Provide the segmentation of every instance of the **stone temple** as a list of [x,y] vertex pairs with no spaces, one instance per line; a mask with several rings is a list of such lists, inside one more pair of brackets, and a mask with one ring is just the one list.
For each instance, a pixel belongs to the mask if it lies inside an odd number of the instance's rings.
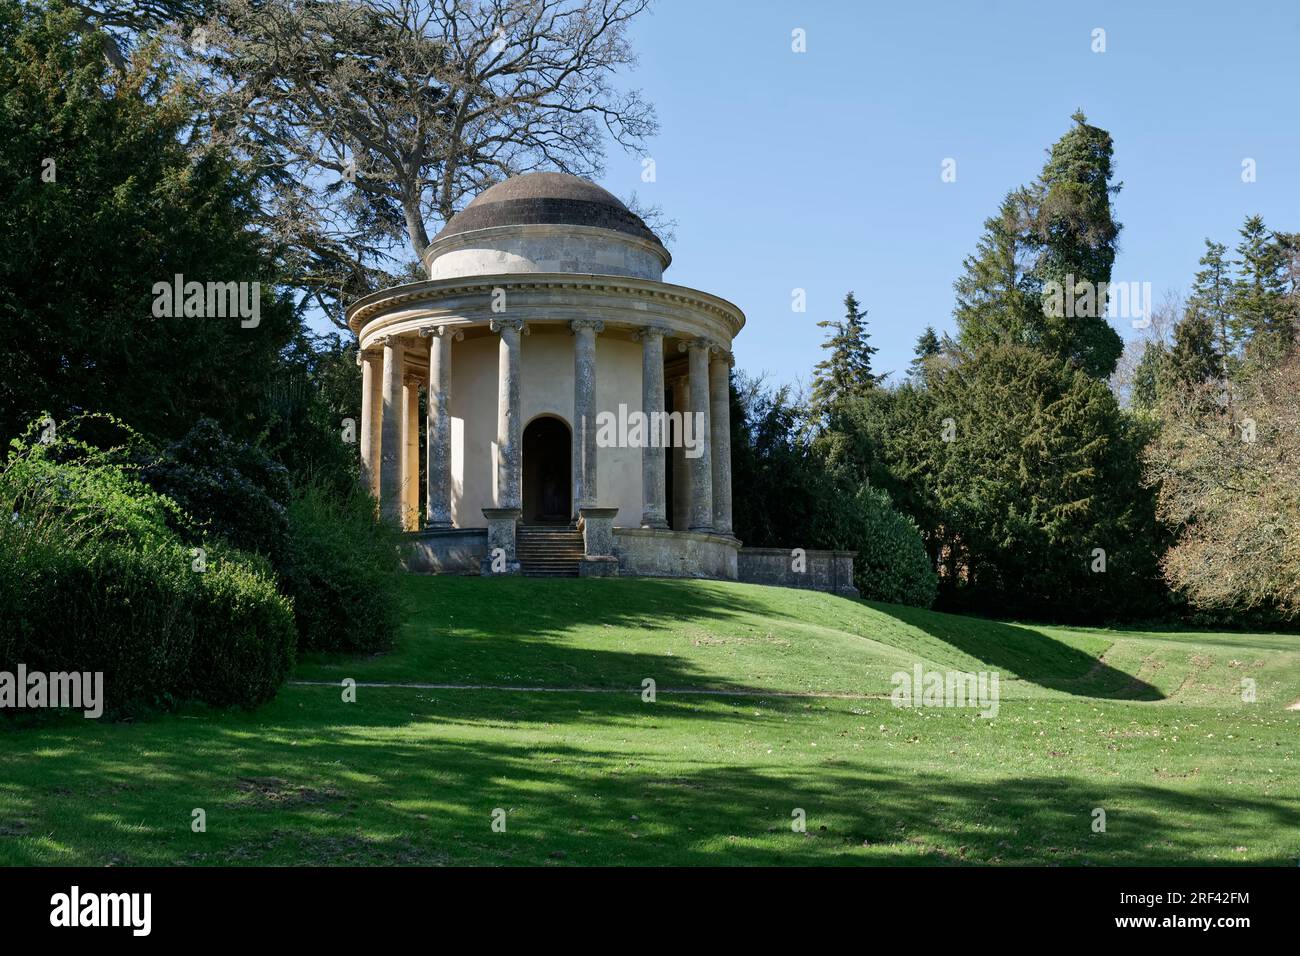
[[[486,190],[447,223],[424,253],[427,280],[373,292],[348,308],[348,324],[359,336],[363,387],[360,449],[363,475],[384,516],[410,533],[409,568],[424,572],[682,576],[763,580],[784,575],[788,549],[742,549],[733,531],[728,381],[733,340],[746,323],[740,308],[720,297],[662,281],[672,257],[654,232],[611,193],[580,177],[546,172],[513,177]],[[852,588],[849,552],[809,552],[807,574],[789,583],[845,591]],[[420,389],[425,391],[424,449],[421,454]]]

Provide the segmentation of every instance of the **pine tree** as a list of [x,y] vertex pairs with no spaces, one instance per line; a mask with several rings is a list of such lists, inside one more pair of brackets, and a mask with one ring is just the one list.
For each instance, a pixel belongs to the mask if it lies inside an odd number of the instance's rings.
[[1241,336],[1241,328],[1232,312],[1233,292],[1233,282],[1230,262],[1225,257],[1227,248],[1222,244],[1213,242],[1207,238],[1205,242],[1206,250],[1198,262],[1203,268],[1196,273],[1188,306],[1194,306],[1209,319],[1214,327],[1218,354],[1227,360],[1236,355]]
[[866,311],[862,309],[851,290],[844,299],[846,313],[843,320],[822,320],[817,327],[833,330],[821,347],[830,351],[830,355],[817,364],[814,370],[811,404],[814,419],[820,419],[853,398],[861,396],[878,384],[881,378],[872,374],[871,357],[878,350],[868,344],[869,335],[866,330]]
[[1095,296],[1093,315],[1055,315],[1045,308],[1047,350],[1058,355],[1097,378],[1106,378],[1114,371],[1123,348],[1123,340],[1106,320],[1103,288],[1110,282],[1120,228],[1112,213],[1111,197],[1120,190],[1121,184],[1111,184],[1113,143],[1109,132],[1088,124],[1082,111],[1072,115],[1075,125],[1053,147],[1035,188],[1040,198],[1035,227],[1041,250],[1032,272],[1045,289],[1050,281],[1067,290],[1088,282]]
[[1033,198],[1030,190],[1019,188],[1005,196],[997,215],[987,219],[975,253],[963,261],[965,272],[954,284],[956,299],[954,314],[961,346],[972,351],[984,345],[1004,343],[1017,344],[1034,344],[1042,338],[1043,324],[1039,300],[1040,289],[1026,270],[1037,252],[1031,232]]
[[1295,344],[1294,301],[1287,296],[1287,276],[1288,254],[1284,242],[1268,230],[1259,215],[1247,217],[1240,232],[1242,238],[1236,249],[1238,274],[1233,293],[1233,306],[1243,333],[1247,357],[1265,364],[1272,364],[1281,359]]
[[941,350],[940,342],[932,326],[928,326],[919,337],[914,349],[915,358],[911,360],[908,374],[908,378],[914,382],[921,383],[925,381],[929,360],[940,354]]
[[1158,404],[1161,392],[1161,383],[1164,378],[1164,366],[1168,358],[1168,347],[1161,340],[1152,340],[1147,342],[1140,359],[1134,371],[1131,389],[1131,400],[1134,407],[1145,410],[1154,409]]
[[1212,319],[1193,303],[1188,308],[1174,329],[1173,342],[1161,367],[1161,394],[1175,393],[1204,383],[1221,379],[1224,371],[1223,360],[1216,345],[1216,328]]

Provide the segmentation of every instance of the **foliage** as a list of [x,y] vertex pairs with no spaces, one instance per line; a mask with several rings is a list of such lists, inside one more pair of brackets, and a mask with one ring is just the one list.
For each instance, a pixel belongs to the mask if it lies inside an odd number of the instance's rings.
[[963,261],[964,273],[954,283],[956,302],[953,315],[959,331],[958,338],[963,348],[972,349],[991,344],[1035,344],[1043,338],[1041,296],[1041,284],[1032,272],[1037,244],[1031,228],[1036,202],[1033,190],[1024,187],[1011,191],[1004,199],[997,215],[987,219],[975,252]]
[[[998,215],[987,220],[976,253],[964,260],[965,274],[955,282],[957,301],[954,313],[962,346],[971,351],[990,344],[1031,345],[1103,379],[1111,374],[1123,349],[1123,341],[1107,322],[1104,290],[1110,281],[1120,227],[1112,217],[1111,198],[1121,187],[1111,183],[1113,143],[1108,132],[1087,123],[1083,113],[1075,113],[1073,127],[1054,145],[1035,184],[1014,190],[1004,200]],[[1076,311],[1053,307],[1052,292],[1071,294],[1076,288],[1093,292],[1093,308]]]
[[[0,356],[0,436],[14,436],[45,408],[58,420],[89,410],[115,414],[151,437],[176,438],[206,413],[240,436],[256,432],[257,408],[296,321],[290,307],[275,295],[277,252],[250,230],[252,187],[220,150],[190,151],[185,141],[196,103],[154,45],[140,49],[125,73],[118,73],[104,57],[105,36],[85,29],[77,12],[60,6],[0,0],[0,196],[0,233],[8,237],[0,262],[0,326],[23,330]],[[188,281],[260,282],[260,315],[257,327],[241,327],[241,318],[155,318],[155,283],[172,283],[179,273]]]
[[[1146,428],[1123,413],[1104,384],[1035,349],[1007,345],[986,347],[930,374],[927,388],[906,384],[859,401],[842,419],[827,456],[838,471],[863,477],[888,492],[895,505],[918,524],[931,562],[941,570],[940,599],[943,605],[1019,617],[1081,620],[1151,614],[1159,611],[1159,580],[1155,564],[1161,543],[1152,494],[1141,486],[1138,459]],[[1105,552],[1102,569],[1096,548]]]
[[0,669],[11,670],[20,662],[37,671],[103,671],[106,705],[114,714],[127,714],[190,697],[214,703],[251,706],[269,699],[287,675],[294,639],[291,605],[275,591],[274,578],[264,561],[204,542],[209,555],[205,563],[172,530],[180,515],[178,507],[134,477],[129,444],[102,450],[76,438],[77,423],[29,430],[25,439],[14,439],[0,477],[0,505],[10,518],[0,523]]
[[289,546],[281,576],[286,593],[293,597],[300,650],[353,651],[372,652],[389,647],[394,641],[400,617],[398,538],[376,516],[371,498],[354,487],[350,494],[340,497],[319,485],[310,485],[298,491],[289,507]]
[[854,501],[861,512],[863,525],[851,544],[856,551],[854,584],[864,598],[926,608],[933,604],[937,594],[938,578],[928,556],[915,522],[894,509],[887,494],[883,490],[862,485]]
[[268,412],[268,430],[262,445],[287,468],[294,487],[321,483],[338,495],[350,495],[359,480],[360,431],[362,382],[355,340],[346,343],[336,334],[312,340],[299,336],[285,354],[280,384],[275,387]]
[[26,534],[9,522],[0,522],[0,661],[0,669],[12,673],[20,662],[33,672],[103,672],[106,713],[121,714],[168,704],[184,681],[194,639],[194,623],[189,599],[189,555],[170,544],[131,545],[108,539],[71,548],[50,538]]
[[1046,333],[1043,345],[1048,351],[1099,379],[1111,375],[1123,347],[1122,339],[1106,321],[1104,297],[1099,292],[1109,284],[1121,229],[1112,216],[1112,197],[1121,190],[1119,184],[1111,184],[1113,143],[1109,132],[1087,123],[1082,111],[1072,115],[1075,125],[1053,146],[1035,188],[1040,201],[1033,224],[1040,247],[1033,273],[1044,288],[1051,282],[1065,288],[1084,283],[1097,292],[1093,314],[1056,314],[1050,309],[1044,310]]
[[1287,267],[1294,238],[1269,232],[1260,216],[1248,216],[1240,230],[1241,240],[1237,247],[1238,259],[1234,261],[1238,274],[1233,286],[1232,310],[1246,343],[1245,357],[1263,364],[1273,364],[1281,361],[1296,346],[1296,324],[1300,311],[1300,300],[1287,293]]
[[647,6],[648,0],[562,0],[545,4],[522,4],[512,0],[441,3],[407,0],[368,5],[345,0],[299,3],[290,0],[226,0],[206,25],[208,45],[190,61],[210,95],[211,139],[230,143],[263,172],[260,193],[263,225],[291,248],[296,279],[326,315],[343,327],[341,302],[370,290],[393,260],[422,256],[429,243],[428,223],[446,221],[472,196],[502,177],[550,168],[590,177],[601,170],[606,136],[628,149],[637,146],[657,130],[653,109],[636,92],[614,89],[612,74],[636,60],[628,40],[629,25]]
[[1168,395],[1160,408],[1163,428],[1146,453],[1147,480],[1158,489],[1159,514],[1179,535],[1161,563],[1167,579],[1200,608],[1246,611],[1260,610],[1293,620],[1300,611],[1300,468],[1300,357],[1293,353],[1289,360],[1278,366],[1247,365],[1233,383],[1202,382]]
[[920,335],[914,348],[914,358],[909,362],[908,380],[914,382],[924,382],[928,373],[928,364],[943,352],[941,343],[932,326],[926,326],[924,332]]
[[733,482],[746,493],[736,496],[734,517],[737,535],[750,546],[856,550],[855,583],[864,597],[928,607],[934,601],[935,575],[916,525],[894,508],[885,492],[875,489],[852,472],[833,466],[840,459],[833,447],[843,436],[837,429],[826,430],[811,441],[801,427],[797,406],[790,400],[788,388],[765,389],[759,381],[741,378],[733,392],[732,430]]
[[831,353],[815,366],[811,399],[811,413],[814,421],[832,413],[838,407],[876,386],[881,378],[872,374],[871,357],[878,350],[867,344],[870,336],[866,330],[866,312],[862,309],[851,290],[844,298],[845,316],[841,321],[823,320],[817,323],[819,327],[832,330],[821,347]]
[[186,695],[215,706],[257,706],[272,699],[289,675],[293,665],[297,638],[292,603],[276,591],[274,575],[265,560],[229,552],[219,554],[203,574],[193,575],[198,585],[191,594],[194,635],[193,647],[183,684]]
[[211,418],[200,419],[183,438],[171,443],[142,469],[141,478],[157,492],[175,502],[188,517],[189,541],[204,537],[217,537],[242,550],[252,551],[278,561],[282,555],[287,534],[286,506],[291,492],[286,469],[255,446],[231,438]]

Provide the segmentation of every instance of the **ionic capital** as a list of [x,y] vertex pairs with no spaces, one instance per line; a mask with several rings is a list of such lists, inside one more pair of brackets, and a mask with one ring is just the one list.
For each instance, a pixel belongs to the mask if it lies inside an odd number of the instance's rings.
[[634,334],[635,340],[643,340],[656,337],[661,339],[671,331],[666,327],[655,325],[649,325],[640,328]]
[[692,339],[678,342],[678,350],[681,352],[687,352],[701,349],[710,352],[715,352],[719,350],[720,346],[712,340],[704,337],[700,337]]
[[569,323],[571,332],[576,334],[579,330],[589,329],[598,334],[603,332],[605,328],[605,324],[603,320],[595,319],[579,319],[573,320]]
[[464,337],[464,333],[459,329],[451,326],[443,325],[430,325],[419,328],[419,334],[421,338],[435,337],[442,338],[446,335],[452,341],[461,341]]
[[495,333],[500,333],[506,330],[510,330],[524,334],[529,334],[529,329],[525,322],[521,319],[491,319],[489,326],[490,330]]

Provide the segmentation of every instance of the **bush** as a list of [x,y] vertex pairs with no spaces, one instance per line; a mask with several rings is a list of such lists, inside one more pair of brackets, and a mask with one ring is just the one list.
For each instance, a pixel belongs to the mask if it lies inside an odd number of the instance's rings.
[[215,706],[255,706],[271,700],[292,669],[296,639],[293,611],[289,601],[276,591],[273,576],[265,561],[229,553],[210,565],[202,575],[194,575],[196,586],[191,588],[191,605],[194,623],[193,649],[185,681],[187,695]]
[[275,591],[274,577],[265,561],[232,551],[198,574],[193,555],[168,525],[179,512],[175,504],[139,483],[122,462],[121,449],[97,450],[75,440],[75,427],[67,426],[39,441],[30,429],[26,439],[15,439],[0,477],[0,555],[0,669],[13,671],[20,662],[33,671],[102,671],[106,711],[120,715],[190,697],[216,704],[256,705],[272,697],[291,666],[295,638],[290,604]]
[[289,540],[280,576],[285,591],[293,598],[299,650],[350,651],[375,651],[392,645],[400,622],[399,557],[397,536],[375,518],[373,500],[356,490],[338,498],[318,484],[301,489],[289,505]]
[[855,562],[855,585],[865,599],[929,608],[937,596],[938,578],[925,549],[920,532],[913,520],[894,509],[888,495],[880,489],[865,484],[854,500],[861,518],[860,538],[853,546],[858,552]]
[[160,457],[144,466],[140,477],[159,493],[176,502],[193,523],[193,531],[187,524],[172,522],[176,529],[196,544],[197,536],[222,538],[237,549],[265,555],[276,561],[280,560],[287,534],[286,505],[290,494],[287,470],[256,447],[231,438],[212,419],[202,419],[180,440],[169,445]]
[[71,549],[28,538],[17,542],[13,533],[0,533],[0,669],[13,673],[21,662],[31,671],[84,671],[104,673],[105,710],[115,715],[169,704],[186,672],[194,637],[194,618],[189,604],[182,596],[187,587],[188,555],[178,549],[165,547],[138,549],[114,543]]

